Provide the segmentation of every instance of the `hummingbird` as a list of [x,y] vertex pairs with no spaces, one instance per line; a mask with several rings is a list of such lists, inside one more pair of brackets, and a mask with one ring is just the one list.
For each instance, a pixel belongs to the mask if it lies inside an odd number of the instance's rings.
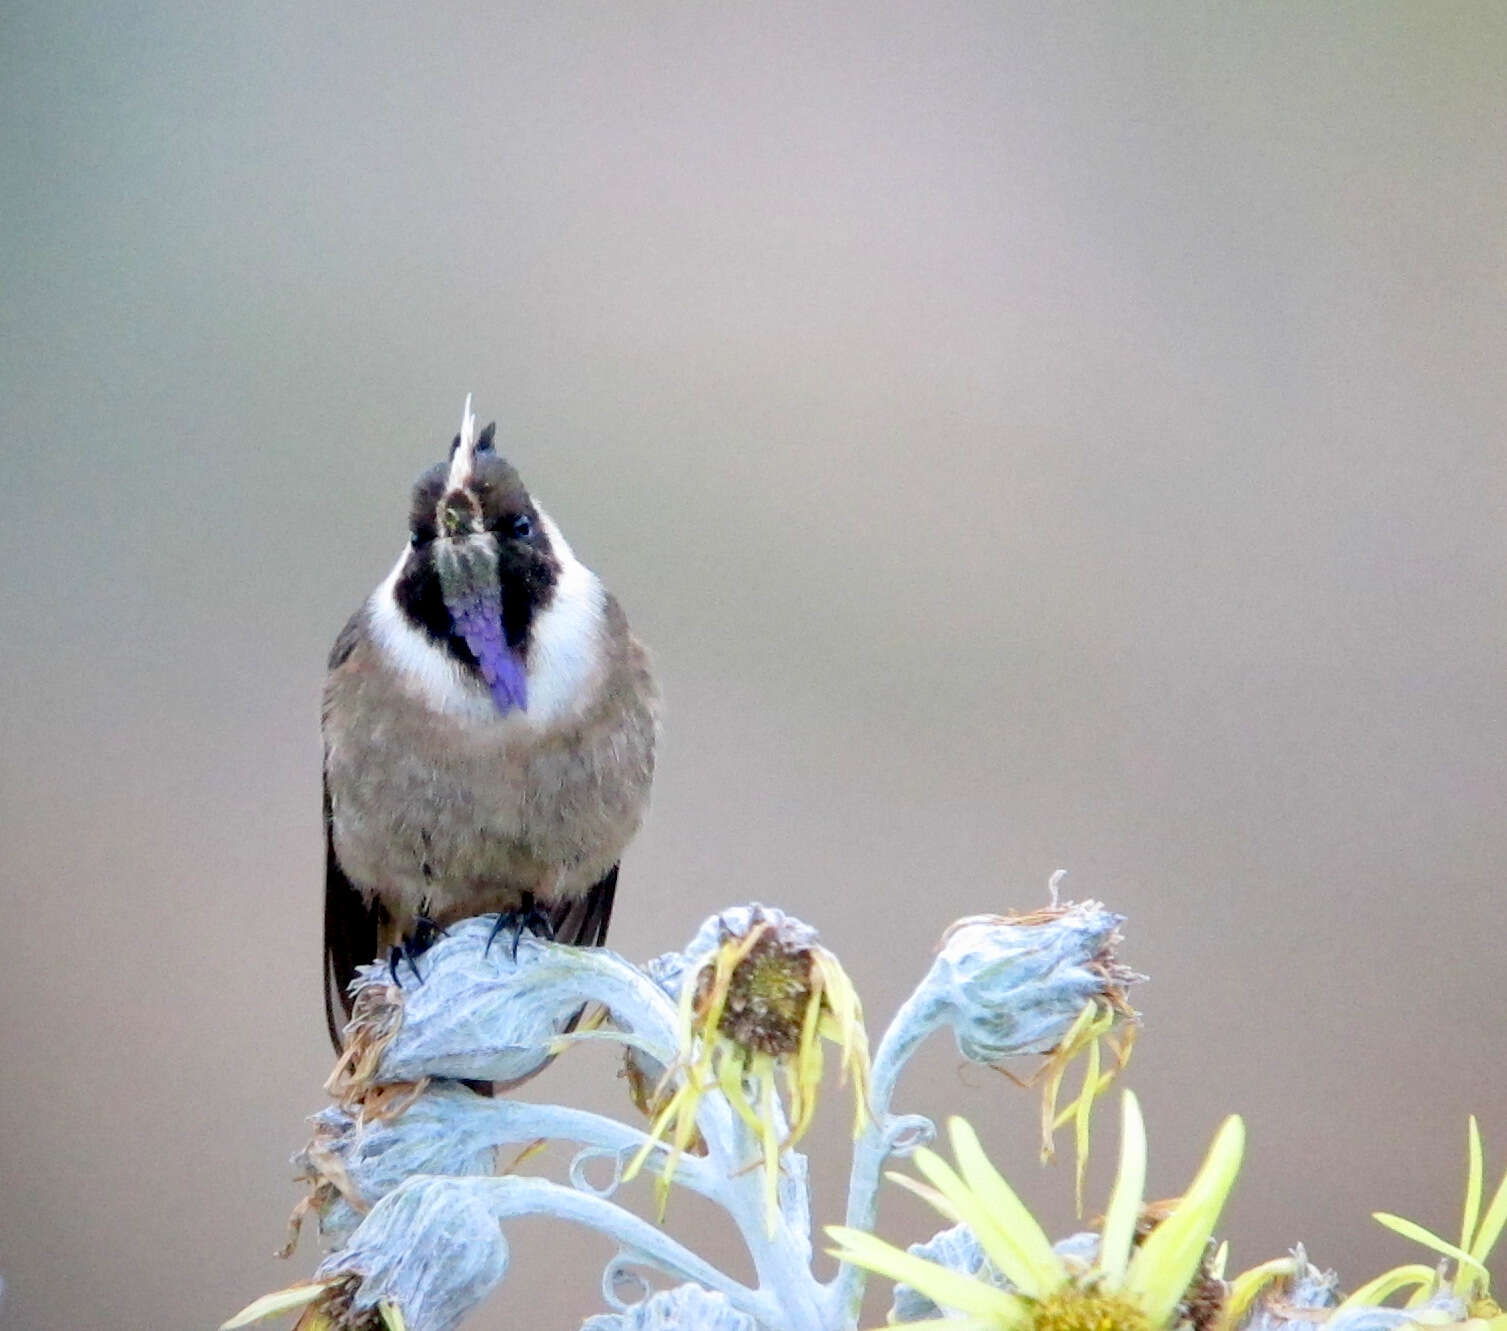
[[412,488],[408,541],[391,572],[346,623],[330,652],[322,711],[326,875],[324,951],[326,1019],[337,1052],[356,968],[386,954],[395,980],[404,956],[418,978],[416,958],[433,933],[464,917],[498,913],[493,935],[508,922],[569,944],[601,946],[610,922],[622,854],[643,822],[653,778],[659,697],[647,652],[632,632],[617,600],[582,562],[495,446],[495,421],[478,434],[469,395],[447,460],[425,470]]

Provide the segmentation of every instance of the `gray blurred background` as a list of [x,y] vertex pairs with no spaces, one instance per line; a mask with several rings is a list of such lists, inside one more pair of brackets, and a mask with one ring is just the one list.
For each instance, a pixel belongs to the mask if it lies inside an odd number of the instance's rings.
[[[1452,1230],[1463,1180],[1465,1114],[1482,1113],[1491,1167],[1507,1162],[1502,970],[1507,509],[1507,8],[1496,4],[1042,5],[114,5],[8,2],[0,16],[0,235],[4,964],[0,968],[0,1250],[5,1328],[204,1327],[313,1267],[313,1244],[277,1264],[294,1150],[330,1062],[319,1007],[318,695],[329,640],[401,548],[408,484],[451,438],[465,393],[656,651],[669,708],[653,817],[626,863],[613,944],[638,959],[677,944],[715,907],[761,897],[804,915],[844,958],[882,1025],[955,914],[1041,904],[1050,871],[1123,911],[1146,1027],[1130,1076],[1148,1108],[1154,1195],[1177,1192],[1225,1111],[1248,1115],[1252,1148],[1227,1228],[1240,1267],[1301,1241],[1353,1283],[1416,1253],[1367,1218],[1379,1206]],[[1055,1230],[1071,1228],[1071,1168],[1034,1162],[1035,1099],[935,1046],[908,1083],[904,1108],[966,1111]],[[478,1326],[568,1327],[597,1309],[598,1240],[527,1222],[513,1233],[516,1269]],[[577,1058],[527,1092],[620,1106],[609,1060]],[[842,1114],[814,1137],[821,1205],[835,1219]],[[929,1218],[891,1195],[885,1232],[920,1238]],[[1088,1195],[1102,1205],[1115,1115],[1106,1118]]]

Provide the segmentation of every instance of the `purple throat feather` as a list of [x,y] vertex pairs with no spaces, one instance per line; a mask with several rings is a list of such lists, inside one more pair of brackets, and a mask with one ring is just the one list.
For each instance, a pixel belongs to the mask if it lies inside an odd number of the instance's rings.
[[475,659],[479,671],[500,713],[507,714],[511,709],[527,710],[527,673],[522,653],[508,646],[503,631],[501,589],[496,572],[495,553],[469,541],[444,550],[438,564],[442,593],[455,630],[460,634]]

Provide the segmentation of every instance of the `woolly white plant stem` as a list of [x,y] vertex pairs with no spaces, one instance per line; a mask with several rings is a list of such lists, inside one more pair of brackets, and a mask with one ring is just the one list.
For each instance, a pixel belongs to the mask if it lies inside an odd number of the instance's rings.
[[[886,1160],[899,1149],[904,1153],[928,1142],[936,1134],[932,1120],[920,1115],[893,1116],[889,1110],[900,1072],[916,1050],[942,1023],[941,1005],[922,986],[910,994],[890,1022],[874,1056],[870,1084],[870,1119],[854,1145],[845,1220],[847,1227],[872,1232],[877,1213],[878,1187]],[[867,1270],[845,1261],[823,1291],[828,1323],[834,1327],[856,1326],[868,1274]]]
[[[616,1189],[619,1179],[616,1175],[605,1189],[592,1186],[581,1171],[591,1158],[616,1159],[620,1175],[622,1164],[649,1143],[651,1148],[646,1165],[659,1172],[668,1164],[669,1146],[661,1142],[653,1142],[646,1132],[594,1112],[555,1105],[496,1100],[475,1106],[474,1113],[495,1121],[497,1145],[525,1145],[541,1139],[572,1142],[582,1148],[572,1162],[572,1184],[580,1190],[606,1198]],[[675,1182],[701,1195],[720,1201],[721,1187],[703,1157],[690,1156],[679,1159],[675,1171]]]
[[[754,1266],[765,1305],[760,1311],[737,1302],[730,1291],[717,1285],[738,1306],[768,1326],[796,1331],[832,1331],[830,1303],[810,1267],[809,1202],[804,1163],[791,1151],[782,1152],[783,1196],[771,1231],[766,1205],[759,1142],[719,1092],[701,1097],[696,1122],[708,1149],[706,1156],[681,1156],[675,1165],[675,1181],[719,1203],[736,1225]],[[618,955],[604,950],[573,953],[571,960],[582,994],[606,1006],[631,1033],[627,1041],[674,1068],[680,1055],[676,1041],[677,1011],[666,993]],[[623,1156],[640,1149],[648,1135],[599,1115],[552,1106],[525,1106],[518,1102],[495,1102],[485,1108],[497,1116],[521,1142],[543,1137],[567,1140]],[[538,1194],[535,1202],[549,1213],[611,1233],[596,1220],[637,1219],[609,1199],[617,1180],[605,1193],[585,1189],[601,1206],[576,1216],[553,1204],[571,1191]],[[656,1171],[668,1167],[668,1148],[660,1146],[649,1157]],[[573,1169],[573,1182],[585,1184],[583,1171]],[[673,1075],[694,1075],[682,1066]]]
[[619,1243],[630,1255],[680,1280],[692,1280],[723,1293],[741,1310],[767,1321],[773,1304],[767,1298],[728,1276],[650,1222],[605,1199],[546,1179],[514,1177],[485,1180],[491,1190],[491,1210],[499,1222],[527,1215],[548,1214],[592,1228]]
[[[760,1319],[774,1331],[835,1331],[823,1288],[811,1270],[811,1248],[808,1228],[810,1207],[804,1158],[790,1148],[780,1153],[782,1194],[772,1228],[767,1208],[759,1141],[723,1098],[715,1097],[717,1132],[730,1150],[717,1153],[733,1167],[723,1175],[727,1185],[721,1202],[735,1223],[754,1264],[761,1292],[771,1294],[777,1314],[774,1320]],[[779,1122],[778,1129],[783,1133],[786,1124]],[[709,1150],[714,1138],[707,1136]]]

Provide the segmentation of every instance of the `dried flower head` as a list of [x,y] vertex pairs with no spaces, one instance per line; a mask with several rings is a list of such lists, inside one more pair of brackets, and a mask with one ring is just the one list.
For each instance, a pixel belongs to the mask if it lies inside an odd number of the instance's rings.
[[[697,975],[692,1011],[703,1020],[720,996],[721,1008],[717,1026],[718,1033],[747,1050],[777,1057],[798,1052],[805,1020],[820,979],[814,964],[813,944],[797,928],[775,926],[761,917],[737,943],[729,936],[723,941],[733,943],[727,966],[704,965]],[[724,991],[716,993],[720,982]]]
[[[1079,1213],[1089,1150],[1092,1111],[1096,1101],[1128,1063],[1139,1020],[1128,999],[1127,986],[1141,978],[1118,961],[1120,919],[1092,900],[1003,915],[975,915],[955,921],[944,933],[929,980],[945,995],[961,1053],[1028,1086],[1042,1085],[1042,1160],[1052,1161],[1055,1131],[1071,1120],[1076,1151],[1076,1191]],[[1030,1046],[1045,1056],[1041,1067],[1027,1079],[1016,1077],[1002,1062],[1027,1047],[1020,1026],[1020,1005],[1002,999],[1028,985],[1034,989],[1038,1039]],[[1061,1089],[1070,1067],[1082,1058],[1082,1081],[1076,1096],[1059,1112]],[[1107,1064],[1100,1045],[1110,1052]]]
[[356,1109],[376,1087],[377,1070],[384,1053],[397,1034],[403,1022],[403,1001],[401,991],[392,985],[369,982],[357,989],[353,1002],[351,1018],[344,1031],[345,1048],[325,1084],[325,1090],[336,1102],[347,1108]]
[[[677,1158],[694,1143],[697,1107],[707,1090],[718,1087],[761,1144],[770,1227],[775,1222],[780,1152],[801,1139],[813,1119],[824,1068],[823,1038],[841,1051],[841,1078],[853,1085],[855,1137],[867,1122],[868,1046],[857,992],[835,956],[817,943],[816,931],[783,913],[756,906],[732,916],[718,917],[711,949],[690,948],[679,981],[679,1062],[667,1072],[663,1086],[676,1085],[654,1119],[650,1139],[624,1172],[625,1180],[637,1173],[655,1143],[669,1136],[672,1157],[657,1181],[662,1211]],[[780,1104],[776,1073],[784,1083],[785,1104]]]

